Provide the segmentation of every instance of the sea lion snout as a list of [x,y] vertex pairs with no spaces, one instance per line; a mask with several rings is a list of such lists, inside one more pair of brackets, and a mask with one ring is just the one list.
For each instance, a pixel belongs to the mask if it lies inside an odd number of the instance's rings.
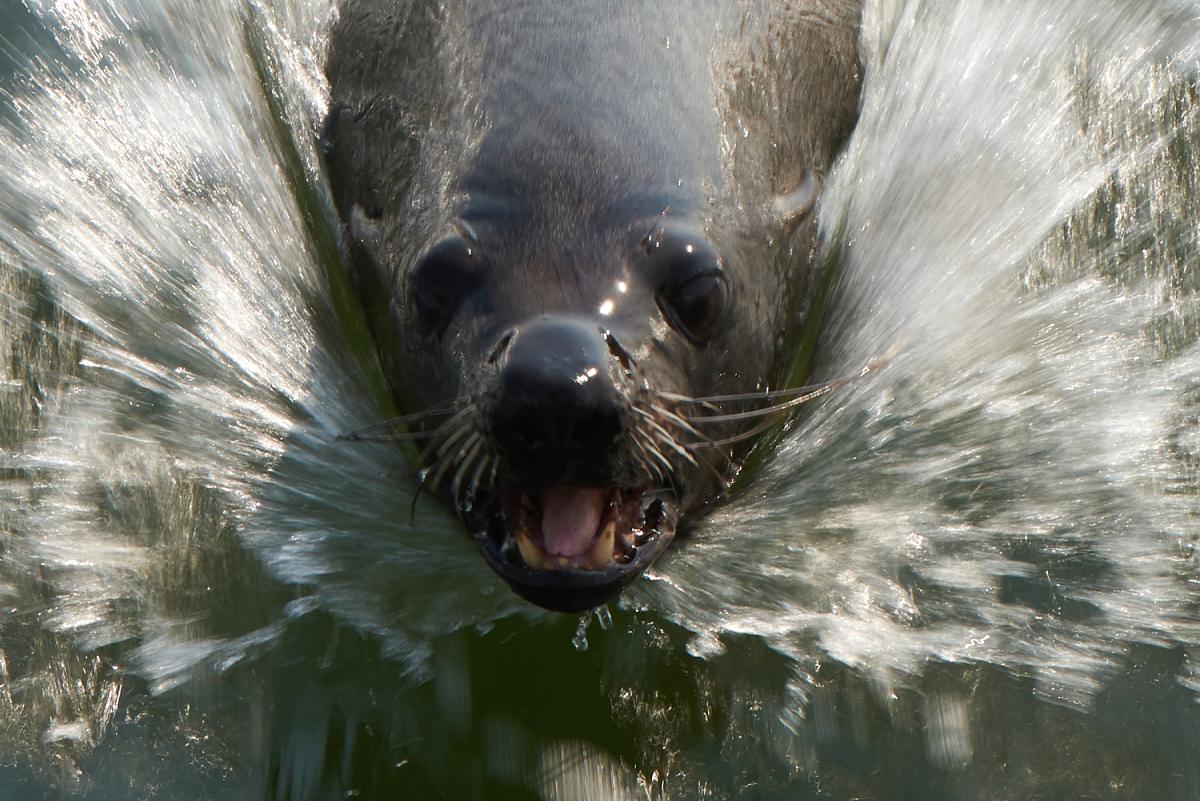
[[613,380],[609,362],[612,358],[601,331],[594,322],[567,316],[541,314],[505,335],[496,363],[498,370],[485,412],[495,446],[510,475],[517,477],[525,488],[537,489],[564,484],[599,487],[613,483],[612,455],[623,428],[624,398]]

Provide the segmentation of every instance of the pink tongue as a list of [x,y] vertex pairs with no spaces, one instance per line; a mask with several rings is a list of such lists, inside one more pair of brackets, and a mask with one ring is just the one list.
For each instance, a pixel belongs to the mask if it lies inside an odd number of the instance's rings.
[[559,487],[545,490],[542,500],[542,533],[545,550],[552,555],[571,557],[584,553],[595,537],[604,506],[606,493],[598,489]]

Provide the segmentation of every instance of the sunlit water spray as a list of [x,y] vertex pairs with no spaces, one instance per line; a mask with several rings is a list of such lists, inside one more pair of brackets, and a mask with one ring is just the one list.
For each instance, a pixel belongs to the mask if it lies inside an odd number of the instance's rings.
[[822,218],[845,253],[824,339],[824,374],[846,373],[888,352],[896,353],[885,368],[849,386],[798,425],[758,484],[709,519],[684,552],[659,571],[646,603],[667,607],[698,632],[697,651],[718,649],[722,631],[760,633],[803,663],[817,650],[891,681],[933,659],[986,661],[1035,670],[1055,698],[1085,701],[1105,665],[1131,641],[1194,642],[1195,388],[1200,362],[1194,339],[1196,112],[1185,78],[1195,66],[1196,7],[1131,5],[1096,16],[1092,4],[967,3],[948,9],[930,2],[871,8],[864,37],[867,75],[862,117],[848,153],[829,180]]
[[383,632],[416,668],[428,637],[518,606],[493,581],[440,507],[426,502],[410,525],[411,469],[392,447],[335,442],[336,435],[379,417],[378,399],[359,367],[332,308],[323,268],[297,207],[244,31],[254,25],[275,50],[294,113],[307,112],[295,136],[311,166],[320,99],[318,66],[329,7],[292,7],[240,14],[226,4],[198,4],[173,16],[162,7],[51,6],[41,13],[80,70],[49,79],[13,102],[20,124],[9,131],[6,214],[13,220],[6,262],[46,277],[63,307],[89,331],[77,378],[68,379],[21,463],[35,467],[46,481],[12,550],[26,560],[51,566],[55,627],[75,633],[89,647],[134,637],[146,638],[140,662],[154,679],[172,680],[198,659],[233,657],[251,631],[230,640],[206,629],[248,619],[241,610],[220,621],[201,606],[182,616],[170,608],[188,588],[179,563],[196,559],[231,531],[257,554],[266,572],[283,581],[310,584],[352,622]]
[[[693,632],[692,654],[718,654],[728,634],[756,634],[793,662],[801,713],[812,664],[830,658],[864,673],[886,691],[933,660],[984,662],[1033,672],[1048,698],[1083,705],[1130,642],[1197,644],[1194,544],[1200,354],[1196,347],[1197,108],[1193,86],[1200,32],[1195,4],[1048,2],[879,3],[868,4],[863,33],[863,117],[846,156],[827,179],[820,213],[832,247],[843,252],[818,366],[820,377],[846,376],[887,355],[888,365],[828,397],[799,421],[765,471],[629,592],[623,605],[656,612]],[[297,195],[316,174],[315,136],[323,108],[322,55],[332,11],[328,2],[255,4],[31,3],[47,35],[38,58],[24,59],[0,136],[0,261],[6,272],[5,340],[13,351],[3,397],[9,477],[0,582],[11,626],[43,627],[88,649],[137,641],[135,668],[159,690],[184,682],[198,666],[221,671],[273,646],[292,620],[321,607],[378,638],[415,676],[428,676],[430,644],[438,635],[529,611],[488,572],[446,508],[423,499],[410,521],[413,471],[394,447],[335,439],[384,415],[371,366],[332,298],[316,217],[307,220]],[[277,104],[269,105],[246,40],[248,28],[266,45]],[[273,109],[279,108],[307,175],[292,170]],[[69,318],[37,311],[41,284]]]

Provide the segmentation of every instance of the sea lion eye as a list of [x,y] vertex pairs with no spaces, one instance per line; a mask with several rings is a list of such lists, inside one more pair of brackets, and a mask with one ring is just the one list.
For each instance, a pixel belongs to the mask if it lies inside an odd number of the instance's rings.
[[661,231],[647,240],[647,253],[655,267],[659,277],[658,305],[671,326],[694,344],[701,345],[709,340],[724,317],[728,305],[729,284],[719,256],[703,238],[694,233]]
[[728,296],[727,282],[723,274],[710,272],[690,279],[682,286],[672,291],[669,296],[661,296],[660,301],[668,318],[676,328],[695,344],[702,344],[708,340],[723,316]]
[[478,257],[475,246],[458,236],[450,236],[433,245],[416,263],[409,274],[409,303],[415,326],[423,337],[433,339],[442,334],[465,297],[477,286],[480,274]]

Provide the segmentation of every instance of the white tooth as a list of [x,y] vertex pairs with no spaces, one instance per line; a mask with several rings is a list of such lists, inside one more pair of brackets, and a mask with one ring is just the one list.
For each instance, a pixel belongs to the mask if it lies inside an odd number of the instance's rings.
[[540,570],[544,568],[544,557],[541,549],[522,533],[518,533],[515,537],[518,548],[523,559],[528,566],[533,569]]
[[621,535],[621,542],[623,546],[623,551],[627,553],[635,547],[635,538],[640,533],[640,529],[631,529]]
[[592,565],[601,567],[606,566],[613,560],[616,521],[610,519],[596,541],[589,554]]

